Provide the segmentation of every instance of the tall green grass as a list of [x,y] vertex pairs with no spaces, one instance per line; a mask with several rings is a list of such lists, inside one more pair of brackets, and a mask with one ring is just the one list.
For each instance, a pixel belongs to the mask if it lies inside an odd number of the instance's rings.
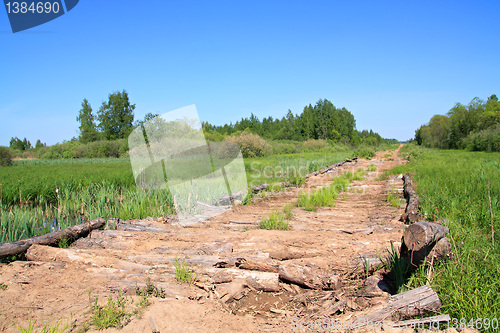
[[[431,221],[440,220],[449,227],[455,256],[451,261],[439,264],[435,268],[431,283],[437,291],[442,302],[444,313],[448,313],[451,317],[471,319],[480,318],[499,318],[500,312],[500,153],[471,152],[452,150],[436,150],[426,149],[411,145],[406,145],[401,152],[411,162],[390,171],[394,174],[412,172],[414,182],[421,201],[420,207],[422,216]],[[414,287],[427,280],[423,277],[416,276],[409,280],[416,281]],[[422,269],[413,274],[425,274]],[[493,244],[492,229],[496,235]]]

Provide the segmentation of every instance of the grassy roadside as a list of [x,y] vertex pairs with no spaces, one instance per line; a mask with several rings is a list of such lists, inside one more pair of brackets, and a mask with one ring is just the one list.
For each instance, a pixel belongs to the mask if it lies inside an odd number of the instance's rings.
[[[447,313],[453,318],[472,320],[479,318],[500,319],[500,153],[492,153],[426,149],[412,145],[407,145],[399,152],[408,158],[409,163],[390,170],[391,175],[412,172],[414,182],[421,201],[420,209],[423,216],[430,221],[440,220],[449,227],[455,256],[452,260],[435,266],[429,282],[438,293],[443,305],[443,313]],[[417,270],[407,282],[412,288],[427,283],[428,270]]]

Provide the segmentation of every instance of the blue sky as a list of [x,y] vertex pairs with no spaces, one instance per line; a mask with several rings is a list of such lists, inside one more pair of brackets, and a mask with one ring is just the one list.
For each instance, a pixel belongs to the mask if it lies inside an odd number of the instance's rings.
[[435,114],[444,114],[457,102],[467,103],[476,96],[485,99],[493,93],[500,94],[500,1],[233,1],[178,1],[82,0],[72,11],[39,27],[12,34],[5,8],[0,8],[0,145],[8,145],[11,137],[28,138],[33,143],[38,139],[53,145],[78,135],[77,115],[84,97],[89,100],[95,112],[111,92],[126,89],[136,107],[136,118],[142,118],[147,112],[162,113],[195,103],[201,119],[218,125],[249,116],[252,112],[260,118],[268,116],[283,117],[289,109],[300,114],[304,106],[321,98],[329,99],[336,107],[345,107],[355,115],[358,130],[372,129],[387,138],[410,139],[417,128]]

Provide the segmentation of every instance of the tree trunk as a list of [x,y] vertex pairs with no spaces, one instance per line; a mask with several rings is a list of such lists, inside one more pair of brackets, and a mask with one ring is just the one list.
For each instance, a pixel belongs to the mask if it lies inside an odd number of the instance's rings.
[[61,239],[68,239],[75,240],[79,238],[87,236],[91,230],[98,229],[105,225],[106,221],[104,218],[99,218],[81,223],[77,225],[69,227],[65,229],[34,237],[23,240],[7,243],[0,244],[0,258],[4,258],[9,256],[18,255],[26,252],[30,246],[34,244],[47,245],[57,245]]

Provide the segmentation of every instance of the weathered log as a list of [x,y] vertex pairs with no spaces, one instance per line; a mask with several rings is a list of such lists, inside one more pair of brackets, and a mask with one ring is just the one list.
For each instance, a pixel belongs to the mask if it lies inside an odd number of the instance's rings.
[[270,272],[254,271],[231,268],[224,269],[216,268],[211,268],[203,271],[203,273],[215,280],[221,278],[222,273],[225,281],[231,281],[235,283],[239,283],[260,291],[260,290],[270,292],[276,292],[280,290],[279,277],[277,273]]
[[[402,241],[402,244],[400,252],[401,257],[406,258],[409,263],[414,266],[418,266],[425,263],[435,262],[449,257],[451,253],[451,245],[445,237],[449,230],[448,228],[439,224],[422,221],[413,224],[406,228]],[[432,252],[435,247],[436,251]],[[440,242],[441,239],[445,239],[444,240]],[[437,242],[439,244],[436,248]]]
[[444,237],[439,240],[434,246],[426,258],[426,264],[431,264],[436,262],[450,259],[450,258],[452,254],[452,248],[450,240],[448,238]]
[[405,210],[400,219],[402,221],[407,223],[411,223],[419,221],[421,217],[419,211],[419,201],[418,196],[415,190],[414,190],[412,182],[408,173],[403,176],[404,187],[403,185],[403,193],[407,203]]
[[369,313],[363,313],[356,316],[357,318],[356,322],[361,326],[369,325],[377,322],[381,322],[385,320],[389,320],[394,321],[408,319],[423,315],[429,313],[439,312],[441,308],[441,303],[437,294],[429,285],[427,285],[402,293],[394,295],[389,298],[388,303],[369,311]]
[[422,221],[413,224],[406,228],[403,239],[404,242],[410,250],[414,251],[418,251],[423,248],[427,247],[431,244],[436,242],[442,238],[445,237],[449,230],[448,228],[442,225],[435,223]]
[[340,288],[341,284],[340,276],[336,274],[331,274],[318,267],[311,265],[301,265],[290,262],[285,262],[280,265],[278,270],[280,279],[285,282],[292,283],[302,287],[313,289],[334,290]]
[[236,267],[242,269],[260,271],[265,272],[269,272],[278,273],[278,268],[269,264],[264,263],[260,262],[257,262],[243,258],[237,258],[235,263]]
[[99,256],[71,249],[64,249],[41,245],[33,244],[26,253],[26,258],[31,261],[51,262],[68,263],[75,263],[87,265],[95,267],[107,267],[121,269],[129,271],[137,271],[143,273],[151,269],[151,266],[119,259],[112,257]]
[[47,245],[57,245],[61,239],[70,239],[75,240],[79,238],[87,236],[91,230],[98,229],[105,225],[106,221],[104,218],[99,218],[82,223],[61,230],[30,238],[23,240],[0,244],[0,258],[4,258],[9,256],[18,255],[26,252],[30,246],[34,244]]

